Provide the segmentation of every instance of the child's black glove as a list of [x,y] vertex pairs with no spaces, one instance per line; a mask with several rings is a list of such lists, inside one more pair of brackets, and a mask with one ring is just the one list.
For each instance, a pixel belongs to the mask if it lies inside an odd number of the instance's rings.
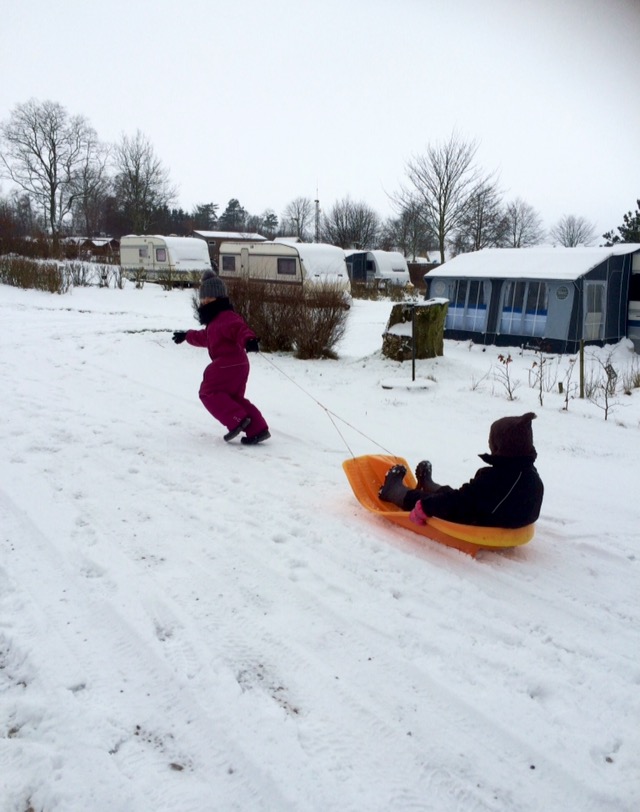
[[259,338],[251,338],[246,341],[245,348],[246,352],[259,352]]
[[173,333],[173,337],[172,339],[176,344],[180,344],[186,340],[186,332],[184,331],[176,331]]

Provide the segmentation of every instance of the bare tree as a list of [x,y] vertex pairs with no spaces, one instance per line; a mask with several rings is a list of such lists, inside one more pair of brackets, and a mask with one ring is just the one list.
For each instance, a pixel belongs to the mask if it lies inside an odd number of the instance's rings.
[[476,251],[489,247],[494,247],[503,245],[508,226],[502,202],[500,190],[495,182],[489,178],[474,191],[469,198],[467,207],[460,220],[459,226],[452,241],[454,254]]
[[22,227],[15,204],[11,199],[6,199],[0,196],[0,254],[8,253],[14,250],[15,243],[27,234]]
[[104,229],[105,204],[112,187],[112,180],[108,173],[108,162],[111,149],[106,145],[101,144],[96,140],[87,150],[73,185],[75,193],[75,198],[73,208],[73,221],[76,232],[82,232],[88,236],[98,234]]
[[321,238],[325,241],[345,249],[350,248],[367,249],[375,246],[380,227],[380,219],[377,213],[364,202],[354,202],[348,197],[334,203],[331,209],[322,217]]
[[83,116],[70,116],[64,107],[52,101],[41,102],[33,99],[16,107],[7,122],[0,127],[3,144],[0,158],[4,174],[30,197],[42,209],[45,225],[57,246],[65,218],[70,212],[76,198],[78,178],[83,166],[92,161],[97,142],[95,132]]
[[417,206],[408,206],[400,212],[398,217],[388,219],[382,227],[379,240],[380,246],[386,250],[399,250],[404,256],[415,259],[420,256],[426,256],[431,249],[433,244],[432,232],[424,223]]
[[44,223],[43,216],[34,210],[32,198],[27,194],[16,189],[11,193],[10,200],[19,224],[19,228],[22,235],[26,235],[33,236],[44,231]]
[[114,150],[114,162],[116,170],[114,185],[119,204],[134,233],[145,233],[149,227],[154,211],[166,206],[176,199],[177,191],[170,181],[169,173],[155,153],[150,141],[138,130],[132,138],[124,135]]
[[505,213],[506,221],[506,227],[504,239],[504,246],[518,248],[539,244],[543,241],[545,234],[540,216],[534,207],[524,201],[519,197],[507,205]]
[[426,154],[416,156],[407,163],[406,170],[408,185],[402,188],[395,201],[401,210],[410,207],[416,207],[421,214],[424,223],[432,232],[439,248],[441,262],[445,262],[445,251],[448,239],[459,227],[468,207],[469,201],[473,194],[485,181],[474,162],[478,146],[476,141],[466,142],[454,132],[447,141],[428,146]]
[[281,217],[281,230],[284,236],[295,236],[300,238],[304,242],[309,241],[312,233],[315,213],[313,201],[309,198],[305,197],[297,197],[286,205]]
[[266,209],[261,215],[247,215],[244,224],[244,231],[252,233],[259,233],[271,241],[277,235],[278,229],[278,218],[274,211],[270,209]]
[[582,216],[568,215],[563,215],[560,219],[550,230],[550,236],[563,247],[576,247],[579,245],[585,245],[593,241],[596,235],[596,230],[595,225]]

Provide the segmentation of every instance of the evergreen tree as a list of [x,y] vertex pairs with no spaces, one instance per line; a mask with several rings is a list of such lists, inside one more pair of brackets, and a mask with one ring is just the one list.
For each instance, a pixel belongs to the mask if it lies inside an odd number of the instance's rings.
[[218,223],[219,229],[223,231],[242,232],[246,230],[247,213],[237,199],[231,199],[228,204],[227,207],[220,217]]
[[211,203],[196,205],[191,215],[193,223],[193,229],[198,230],[214,230],[217,228],[218,220],[217,214],[218,204]]
[[278,230],[278,218],[274,211],[270,209],[266,209],[262,216],[262,226],[260,232],[269,239],[273,239],[276,235]]
[[608,247],[617,243],[640,243],[640,199],[638,199],[635,213],[629,212],[623,215],[623,224],[616,229],[618,234],[611,230],[602,235]]

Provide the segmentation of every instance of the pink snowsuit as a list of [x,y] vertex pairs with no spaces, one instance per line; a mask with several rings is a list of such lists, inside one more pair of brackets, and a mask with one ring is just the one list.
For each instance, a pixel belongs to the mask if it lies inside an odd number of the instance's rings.
[[252,419],[246,435],[250,437],[268,429],[267,423],[258,409],[244,396],[249,373],[249,361],[245,348],[247,340],[256,337],[242,317],[232,310],[225,310],[217,314],[202,330],[187,330],[186,341],[193,346],[207,348],[212,362],[205,369],[199,392],[200,399],[207,410],[229,430],[235,429],[241,421],[248,417]]

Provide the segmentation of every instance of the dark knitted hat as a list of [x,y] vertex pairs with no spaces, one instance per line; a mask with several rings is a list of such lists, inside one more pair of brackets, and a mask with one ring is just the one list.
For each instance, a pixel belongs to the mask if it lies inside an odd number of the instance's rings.
[[536,418],[535,414],[530,412],[518,417],[505,417],[494,422],[491,427],[489,438],[489,447],[492,455],[506,457],[536,457],[537,453],[533,443],[532,420]]
[[205,271],[202,277],[199,295],[201,300],[209,298],[222,298],[228,296],[224,281],[212,271]]

